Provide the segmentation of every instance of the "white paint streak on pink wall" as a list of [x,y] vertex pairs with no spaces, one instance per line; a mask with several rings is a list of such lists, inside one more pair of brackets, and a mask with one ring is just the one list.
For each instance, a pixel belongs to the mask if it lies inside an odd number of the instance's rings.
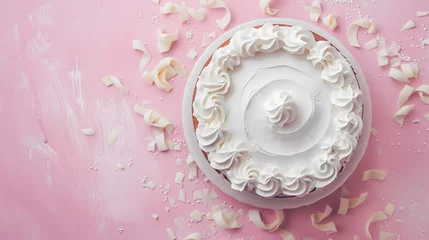
[[51,46],[51,43],[48,38],[46,34],[43,34],[39,28],[36,34],[33,39],[29,39],[27,42],[26,53],[29,58],[37,58],[41,56],[48,51],[48,50]]
[[83,94],[82,91],[82,73],[80,69],[79,70],[78,59],[77,56],[72,68],[68,73],[69,78],[72,84],[73,92],[73,94],[77,103],[80,107],[83,114],[85,113],[84,100]]
[[47,3],[39,6],[39,8],[35,11],[29,14],[28,15],[28,20],[32,21],[33,22],[34,21],[39,24],[53,24],[53,22],[51,16],[51,11],[52,5],[51,7],[51,2]]

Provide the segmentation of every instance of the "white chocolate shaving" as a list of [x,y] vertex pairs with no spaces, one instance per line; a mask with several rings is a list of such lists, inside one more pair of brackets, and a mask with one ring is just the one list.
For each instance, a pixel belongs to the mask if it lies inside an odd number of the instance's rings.
[[378,53],[378,64],[380,67],[385,66],[389,63],[388,53],[386,49],[387,48],[385,48],[381,49]]
[[154,220],[158,220],[159,216],[156,214],[152,214],[152,217]]
[[220,8],[224,8],[226,12],[225,16],[223,18],[216,20],[217,25],[223,30],[227,27],[231,20],[231,13],[228,7],[223,0],[200,0],[201,5],[202,5],[207,8],[215,8],[213,9]]
[[170,228],[166,228],[166,231],[168,236],[170,240],[176,240],[176,237],[172,230]]
[[243,226],[236,220],[239,216],[239,214],[229,211],[225,210],[227,209],[222,209],[222,205],[220,206],[216,206],[212,207],[213,218],[217,226],[222,228],[225,229],[233,229],[240,228]]
[[179,184],[180,185],[182,184],[185,176],[182,172],[177,172],[175,178],[175,183]]
[[208,34],[209,33],[204,32],[202,38],[202,42],[201,47],[205,47],[209,45],[211,42],[210,38]]
[[415,105],[411,104],[413,105],[407,105],[403,106],[394,114],[394,118],[396,122],[400,124],[402,126],[404,123],[405,118],[414,107]]
[[205,189],[203,190],[203,194],[206,204],[206,206],[211,205],[212,199],[210,193],[211,192],[207,189]]
[[350,200],[349,203],[349,209],[352,209],[357,207],[364,203],[368,195],[368,192],[364,192],[366,193],[361,193],[359,197],[360,198],[352,198],[348,200]]
[[392,67],[399,67],[401,64],[401,60],[397,57],[395,57],[390,60],[391,66]]
[[249,210],[249,221],[254,223],[255,226],[261,229],[266,230],[270,232],[273,232],[277,230],[284,220],[284,214],[283,210],[275,210],[276,216],[276,220],[268,224],[264,223],[261,218],[260,212],[259,210],[251,209],[253,210]]
[[429,85],[421,85],[415,89],[416,90],[414,91],[419,93],[419,96],[422,102],[426,103],[424,104],[429,104],[429,97],[428,97],[424,95],[429,95]]
[[178,13],[180,17],[180,19],[182,23],[187,21],[189,18],[188,12],[181,6],[170,2],[167,2],[164,4],[165,5],[160,7],[160,13],[165,15],[168,14]]
[[412,20],[408,20],[410,21],[407,21],[403,27],[402,26],[401,31],[406,31],[411,29],[415,27],[416,26],[414,22]]
[[206,14],[206,10],[203,8],[194,9],[190,8],[187,8],[188,13],[191,17],[200,22],[205,20]]
[[351,194],[349,190],[348,190],[343,186],[341,189],[341,197],[346,197],[350,195]]
[[429,12],[417,12],[416,15],[418,17],[424,17],[429,15]]
[[310,8],[309,7],[310,13],[310,20],[314,22],[318,22],[319,19],[322,12],[322,8],[321,5],[320,0],[315,0],[312,4]]
[[374,128],[372,128],[371,131],[371,135],[373,136],[377,136],[377,134],[378,134],[376,129]]
[[360,240],[360,238],[356,235],[354,235],[353,240]]
[[141,51],[143,54],[143,55],[140,62],[139,69],[141,76],[143,76],[143,74],[147,66],[150,62],[151,60],[151,56],[144,44],[144,43],[139,40],[133,40],[133,44],[132,45],[133,49]]
[[334,222],[332,221],[327,223],[321,224],[319,223],[326,218],[331,214],[332,210],[332,208],[328,205],[327,205],[324,212],[322,213],[311,214],[311,218],[312,224],[313,226],[322,231],[327,233],[329,235],[333,233],[337,232],[337,230]]
[[397,106],[398,108],[402,107],[405,103],[410,97],[414,92],[415,89],[407,84],[406,84],[402,90],[401,91],[398,98]]
[[200,190],[196,190],[195,192],[194,190],[194,200],[203,200],[203,195],[201,191]]
[[145,72],[144,77],[151,86],[154,82],[158,88],[163,90],[167,92],[171,92],[172,86],[167,81],[177,75],[180,77],[186,76],[186,71],[183,65],[179,61],[175,59],[170,57],[165,57],[167,58],[162,59],[151,73]]
[[81,131],[84,135],[91,136],[95,134],[95,130],[92,128],[88,128],[84,129],[81,129]]
[[177,32],[173,34],[164,33],[163,30],[163,26],[162,26],[158,29],[157,34],[157,47],[159,52],[161,53],[168,52],[170,49],[173,43],[173,42],[178,40],[178,32]]
[[360,19],[354,22],[348,26],[347,34],[349,43],[352,46],[356,47],[360,47],[360,45],[358,41],[357,36],[359,28],[363,28],[367,29],[372,25],[374,24],[371,19],[367,18],[362,18],[364,19]]
[[159,1],[161,0],[150,0],[152,3],[159,4]]
[[200,211],[196,210],[195,210],[193,211],[192,211],[190,215],[192,219],[196,221],[196,222],[200,222],[202,219],[202,215]]
[[207,36],[211,38],[215,38],[216,36],[216,32],[210,32],[210,34],[209,32]]
[[109,136],[108,141],[108,143],[109,149],[113,150],[114,149],[114,145],[118,139],[120,132],[120,130],[118,129],[112,129]]
[[187,57],[192,60],[194,60],[198,54],[197,53],[195,50],[195,48],[192,48],[192,50],[191,48],[187,54]]
[[371,40],[364,44],[364,49],[369,50],[371,50],[377,48],[378,44],[377,43],[377,39],[375,38]]
[[331,31],[334,31],[338,25],[337,16],[333,14],[330,14],[328,15],[322,19],[323,24],[328,27]]
[[388,216],[392,216],[395,210],[395,206],[391,203],[388,203],[385,208],[384,210],[384,214],[385,212]]
[[378,32],[378,28],[376,24],[373,22],[372,21],[369,27],[368,26],[367,32],[370,34],[376,34]]
[[212,189],[210,193],[212,199],[213,198],[214,199],[218,199],[218,195],[216,191],[213,189]]
[[159,113],[152,109],[146,109],[136,104],[133,110],[137,113],[143,116],[144,116],[144,122],[152,127],[165,129],[168,134],[171,134],[174,128],[173,124]]
[[276,15],[279,11],[279,9],[270,8],[269,3],[270,5],[271,0],[259,0],[259,6],[261,10],[262,11],[267,14],[271,15],[272,16]]
[[282,229],[280,229],[279,228],[278,233],[281,235],[282,239],[283,240],[295,240],[294,235],[289,232]]
[[124,166],[122,163],[117,163],[116,165],[116,169],[123,170],[124,170],[125,167]]
[[349,204],[350,200],[347,198],[345,198],[341,197],[340,200],[340,204],[339,208],[337,212],[337,214],[344,215],[346,215],[349,208]]
[[181,202],[185,203],[186,201],[186,195],[184,189],[180,189],[179,194],[179,198],[178,198]]
[[153,190],[154,188],[155,190],[156,186],[152,181],[150,181],[145,185],[148,187]]
[[368,181],[366,180],[376,179],[382,181],[386,178],[387,174],[386,172],[381,170],[372,169],[364,172],[362,181]]
[[392,239],[394,235],[390,232],[388,232],[380,231],[380,238],[378,239],[383,240],[390,240]]
[[407,78],[413,78],[417,79],[418,77],[418,68],[416,64],[406,63],[401,65],[402,72],[404,73]]
[[390,77],[400,82],[410,83],[409,82],[408,77],[401,71],[396,68],[390,68],[388,75]]
[[425,39],[421,41],[423,43],[421,44],[428,45],[429,45],[429,39]]
[[128,89],[123,86],[119,79],[119,78],[116,77],[111,75],[106,75],[101,79],[106,86],[108,87],[112,85],[113,85],[122,93],[127,93],[128,91]]
[[196,232],[194,233],[193,233],[184,238],[184,240],[203,240],[201,233],[197,232]]
[[397,56],[399,53],[401,49],[401,46],[394,42],[393,41],[388,49],[388,56],[390,57]]
[[188,180],[192,180],[198,176],[198,172],[196,163],[191,154],[190,155],[189,153],[186,161],[188,170]]
[[177,204],[175,199],[171,197],[168,197],[169,203],[171,207],[176,208],[178,207],[178,204]]
[[365,225],[365,228],[367,236],[371,239],[372,239],[372,237],[369,230],[371,224],[375,222],[386,220],[388,218],[386,214],[383,212],[376,212],[371,215],[371,216],[367,221]]

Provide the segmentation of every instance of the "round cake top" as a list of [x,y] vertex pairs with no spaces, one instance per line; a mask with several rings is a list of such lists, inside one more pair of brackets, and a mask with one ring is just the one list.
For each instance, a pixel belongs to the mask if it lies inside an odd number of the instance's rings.
[[232,189],[253,191],[262,197],[271,197],[279,195],[296,196],[303,196],[316,188],[322,188],[334,180],[355,149],[362,129],[362,95],[353,71],[345,58],[328,41],[316,41],[313,35],[310,31],[298,26],[278,26],[266,24],[259,28],[248,28],[236,32],[227,45],[215,51],[209,64],[203,69],[197,83],[194,104],[194,115],[198,121],[196,135],[200,148],[208,154],[208,159],[212,167],[224,173],[230,181]]

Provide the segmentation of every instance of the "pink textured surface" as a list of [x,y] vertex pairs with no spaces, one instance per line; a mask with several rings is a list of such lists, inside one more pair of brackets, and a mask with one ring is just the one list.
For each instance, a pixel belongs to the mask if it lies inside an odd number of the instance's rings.
[[[133,39],[145,41],[153,57],[149,70],[164,56],[172,56],[185,63],[188,71],[192,68],[192,61],[186,58],[188,44],[200,53],[201,36],[204,31],[221,33],[214,20],[224,15],[224,10],[208,10],[208,17],[201,23],[191,19],[189,24],[181,24],[177,15],[159,15],[159,6],[147,0],[121,1],[106,0],[90,1],[20,1],[2,4],[0,27],[0,72],[2,77],[0,92],[0,114],[2,121],[2,140],[0,150],[0,239],[14,240],[21,239],[167,239],[165,228],[170,227],[180,239],[193,232],[210,233],[210,221],[204,220],[200,223],[187,223],[177,228],[172,221],[178,216],[187,220],[192,209],[210,211],[202,204],[182,204],[166,213],[164,207],[168,205],[158,187],[154,190],[140,187],[139,178],[146,177],[158,185],[169,183],[173,187],[167,195],[177,198],[180,187],[174,183],[175,172],[185,169],[176,167],[175,159],[179,156],[185,160],[187,151],[153,154],[146,151],[150,130],[141,117],[132,112],[133,105],[144,99],[153,101],[152,106],[177,125],[175,138],[183,140],[181,125],[181,101],[186,78],[175,79],[173,92],[167,94],[153,86],[149,86],[139,77],[138,68],[141,55],[130,47]],[[414,124],[409,119],[401,129],[391,118],[396,111],[396,98],[404,85],[387,77],[388,68],[378,68],[376,61],[376,50],[370,51],[348,47],[355,56],[367,78],[373,102],[373,126],[379,134],[371,138],[367,153],[356,171],[345,185],[356,198],[362,192],[369,191],[369,197],[363,205],[343,216],[334,215],[329,218],[336,222],[339,232],[330,237],[337,239],[350,239],[356,234],[365,240],[364,224],[372,212],[382,210],[389,201],[405,209],[397,212],[386,222],[375,224],[371,231],[377,240],[380,228],[402,235],[402,239],[427,239],[427,235],[419,236],[424,230],[429,231],[429,184],[427,180],[429,127],[423,116],[429,109],[414,95],[409,101],[417,105],[410,115],[414,119],[421,119],[421,123]],[[359,12],[375,19],[381,36],[386,37],[388,46],[394,40],[404,47],[403,53],[419,60],[421,75],[410,83],[415,87],[424,83],[429,67],[426,57],[429,50],[415,47],[420,44],[419,37],[429,38],[424,24],[429,24],[429,18],[415,18],[415,11],[429,11],[429,3],[424,0],[402,1],[370,0],[333,4],[323,1],[324,16],[331,12],[339,15],[340,25],[333,34],[346,45],[346,25],[359,18]],[[338,192],[314,205],[286,212],[286,219],[282,227],[295,234],[296,238],[328,239],[327,235],[311,227],[310,214],[322,210],[327,203],[336,210],[340,202]],[[245,226],[240,230],[220,230],[208,239],[237,239],[281,239],[277,233],[268,233],[255,228],[244,216],[238,220]],[[259,9],[256,1],[228,0],[233,18],[230,26],[266,16]],[[158,54],[156,50],[156,29],[164,24],[168,33],[179,27],[180,39],[167,54]],[[297,1],[277,1],[272,6],[280,8],[279,16],[308,21],[308,14]],[[123,96],[114,88],[106,88],[99,79],[106,74],[122,76],[124,85],[130,89],[129,96]],[[362,172],[371,168],[383,169],[389,173],[385,182],[372,181],[361,182]],[[192,198],[192,189],[214,188],[210,183],[202,184],[204,177],[200,175],[198,184],[184,180],[188,199]],[[113,152],[108,149],[107,140],[111,128],[121,129],[121,135]],[[227,202],[235,210],[252,208],[232,200],[218,191],[220,197],[215,203]],[[417,28],[401,33],[400,28],[409,19],[415,19]],[[97,133],[90,137],[82,135],[79,129],[93,127]],[[362,44],[373,37],[361,31],[359,39]],[[185,31],[194,30],[193,44],[185,36]],[[127,165],[123,171],[114,169],[118,161]],[[197,7],[199,1],[187,0],[188,6]],[[128,167],[127,158],[134,155],[133,165]],[[151,25],[152,13],[160,19]],[[158,222],[152,219],[153,212],[160,215]],[[42,130],[48,140],[45,145],[42,140]],[[405,223],[397,223],[395,219],[401,219]]]

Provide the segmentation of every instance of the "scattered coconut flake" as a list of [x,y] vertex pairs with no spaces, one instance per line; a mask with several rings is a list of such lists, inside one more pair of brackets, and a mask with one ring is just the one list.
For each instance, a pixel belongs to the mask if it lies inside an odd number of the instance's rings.
[[206,206],[211,205],[212,199],[210,194],[210,190],[206,189],[203,190],[203,194],[206,204]]
[[378,53],[378,64],[380,67],[388,65],[389,62],[388,53],[386,49],[387,48],[382,48]]
[[186,201],[186,195],[184,189],[180,189],[179,194],[179,198],[178,198],[181,202],[185,203]]
[[429,114],[425,114],[424,117],[426,120],[429,120]]
[[270,5],[271,0],[259,0],[259,6],[261,10],[262,11],[267,14],[271,15],[272,16],[276,15],[279,11],[279,9],[270,8],[269,3]]
[[167,190],[171,190],[171,187],[169,182],[167,182],[164,189]]
[[204,32],[202,38],[202,42],[201,47],[205,47],[209,45],[211,43],[210,36],[209,38],[208,33]]
[[260,212],[259,210],[251,209],[253,210],[249,210],[249,221],[254,223],[255,226],[261,229],[266,230],[270,232],[273,232],[277,230],[284,220],[284,214],[283,210],[275,210],[276,215],[276,219],[272,223],[266,224],[262,221],[261,217]]
[[282,229],[280,229],[279,228],[278,233],[281,235],[282,239],[283,240],[295,240],[294,235],[287,231]]
[[312,3],[311,7],[308,7],[304,6],[310,11],[310,20],[314,22],[318,22],[319,19],[322,12],[322,8],[321,5],[320,0],[316,0]]
[[402,90],[401,91],[398,98],[398,102],[397,104],[398,108],[402,107],[409,98],[413,93],[415,89],[407,84],[406,84]]
[[159,1],[161,0],[150,0],[152,3],[159,4]]
[[388,76],[400,82],[410,83],[407,76],[401,71],[396,68],[391,67],[389,71]]
[[212,207],[213,216],[214,222],[215,220],[216,225],[224,229],[232,229],[241,228],[242,226],[237,220],[237,219],[240,215],[236,213],[231,211],[227,211],[226,209],[222,209],[223,205],[224,204]]
[[176,237],[172,230],[170,228],[166,228],[167,233],[170,240],[176,240]]
[[341,192],[341,197],[346,197],[350,195],[351,194],[349,190],[348,190],[343,186],[342,185]]
[[193,180],[198,176],[198,172],[196,163],[191,154],[188,154],[187,160],[186,160],[188,172],[188,180]]
[[398,223],[404,223],[404,220],[400,219],[399,219],[394,220]]
[[192,60],[194,60],[198,54],[197,53],[195,49],[196,48],[192,48],[192,50],[191,48],[187,54],[187,57],[191,59]]
[[417,12],[416,15],[418,17],[424,17],[429,15],[429,12]]
[[185,34],[186,38],[191,39],[192,39],[193,35],[193,33],[190,29],[188,32],[187,30]]
[[326,218],[331,214],[332,210],[332,208],[328,205],[327,205],[324,212],[323,213],[319,213],[311,214],[311,218],[312,224],[313,226],[322,231],[327,233],[329,235],[333,233],[337,232],[337,230],[334,222],[332,221],[324,224],[320,224],[320,222]]
[[429,104],[429,97],[428,97],[424,95],[429,95],[429,85],[421,85],[414,90],[419,93],[419,96],[422,102],[426,103],[424,104]]
[[327,26],[331,31],[334,31],[338,25],[337,18],[337,16],[333,14],[330,14],[328,15],[322,19],[323,24]]
[[372,136],[377,136],[377,134],[378,134],[376,129],[374,128],[372,128],[371,131]]
[[213,216],[211,212],[210,212],[205,215],[207,220],[214,220]]
[[371,50],[377,48],[378,44],[377,43],[377,39],[375,38],[371,40],[364,44],[364,49],[369,50]]
[[200,0],[200,4],[205,7],[208,8],[224,8],[226,12],[225,16],[223,18],[216,20],[217,25],[223,30],[227,27],[231,20],[231,13],[228,7],[223,0]]
[[196,190],[195,192],[194,190],[194,200],[204,200],[203,197],[203,195],[201,191],[200,190]]
[[392,216],[395,210],[395,206],[391,203],[388,203],[385,208],[384,210],[384,214],[385,212],[388,216]]
[[167,92],[171,91],[172,87],[167,81],[171,79],[177,75],[180,77],[186,76],[186,71],[183,65],[179,61],[175,59],[170,57],[165,57],[167,58],[162,59],[151,73],[145,71],[144,76],[143,76],[151,86],[154,82],[158,88],[163,90]]
[[406,63],[401,65],[402,72],[404,73],[407,78],[412,78],[417,79],[418,77],[419,70],[417,64],[418,63]]
[[192,8],[187,8],[188,13],[191,17],[200,22],[205,20],[206,14],[206,10],[203,8],[194,9]]
[[411,29],[417,26],[415,24],[412,20],[409,20],[401,29],[401,31],[406,31]]
[[349,209],[352,209],[357,207],[364,203],[368,195],[368,192],[365,192],[360,194],[359,198],[352,198],[348,200],[350,200],[349,205]]
[[150,181],[145,185],[148,187],[153,190],[154,188],[155,190],[156,186],[152,181]]
[[402,126],[404,123],[405,118],[414,107],[415,105],[413,104],[411,105],[405,105],[403,106],[394,114],[394,118],[396,122],[400,124]]
[[177,32],[173,34],[164,33],[163,31],[164,27],[162,26],[158,29],[157,34],[157,47],[159,52],[161,53],[168,52],[170,49],[173,43],[173,42],[178,40],[178,32]]
[[367,236],[371,239],[372,239],[372,237],[369,230],[371,224],[375,222],[386,220],[388,218],[386,214],[383,212],[376,212],[371,215],[371,216],[367,221],[365,225],[365,228]]
[[117,163],[116,165],[116,169],[123,170],[124,170],[125,167],[124,166],[122,163]]
[[384,180],[387,175],[388,174],[384,171],[375,169],[371,169],[364,172],[362,181],[368,181],[366,180],[376,179],[382,181]]
[[210,228],[213,235],[217,233],[216,224],[214,223],[212,224],[210,224]]
[[196,210],[195,210],[193,211],[192,211],[190,215],[192,219],[196,221],[196,222],[200,222],[202,219],[202,215],[200,211]]
[[87,128],[85,129],[81,129],[81,132],[85,135],[89,136],[93,136],[95,134],[95,130],[92,128]]
[[390,232],[388,232],[380,231],[380,238],[378,239],[383,240],[390,240],[392,239],[394,235]]
[[210,32],[208,35],[208,37],[213,38],[217,37],[216,36],[216,32]]
[[344,215],[346,215],[349,208],[349,204],[350,200],[347,198],[345,198],[341,197],[340,200],[340,204],[339,208],[337,212],[337,214]]
[[184,161],[180,158],[177,158],[176,161],[176,166],[180,167],[181,165],[182,167],[182,161]]
[[388,56],[390,57],[397,56],[399,53],[401,49],[401,46],[394,42],[393,41],[387,51],[388,52]]
[[423,43],[421,44],[428,45],[429,45],[429,39],[425,39],[421,41]]
[[360,238],[356,235],[354,235],[353,240],[360,240]]
[[358,31],[360,27],[363,28],[367,29],[373,24],[374,24],[372,20],[368,18],[364,18],[356,21],[349,25],[348,28],[347,34],[349,43],[352,46],[356,47],[360,47],[360,45],[357,38]]
[[128,89],[124,87],[118,78],[112,75],[106,75],[101,79],[104,84],[108,87],[112,85],[113,85],[122,93],[128,93]]
[[193,233],[184,238],[184,240],[203,240],[203,238],[201,234],[202,233],[196,232],[194,233]]
[[152,214],[152,217],[154,220],[158,220],[159,216],[156,214]]
[[212,189],[210,193],[212,199],[213,198],[214,199],[218,199],[218,195],[216,191],[213,189]]
[[187,21],[189,18],[188,12],[181,6],[180,5],[169,2],[167,2],[162,6],[160,8],[160,13],[165,15],[170,14],[178,13],[180,17],[180,19],[182,23]]
[[168,212],[170,211],[170,208],[167,206],[165,206],[165,211]]
[[146,48],[143,42],[139,40],[133,40],[133,41],[132,45],[133,49],[141,51],[143,54],[143,55],[140,61],[139,70],[142,77],[147,66],[150,62],[151,60],[151,56],[147,49]]
[[175,179],[175,183],[179,184],[180,185],[182,184],[185,176],[182,172],[177,172],[176,175]]
[[109,149],[114,150],[114,145],[118,139],[120,132],[120,130],[118,129],[112,129],[111,131],[108,139],[108,143]]

